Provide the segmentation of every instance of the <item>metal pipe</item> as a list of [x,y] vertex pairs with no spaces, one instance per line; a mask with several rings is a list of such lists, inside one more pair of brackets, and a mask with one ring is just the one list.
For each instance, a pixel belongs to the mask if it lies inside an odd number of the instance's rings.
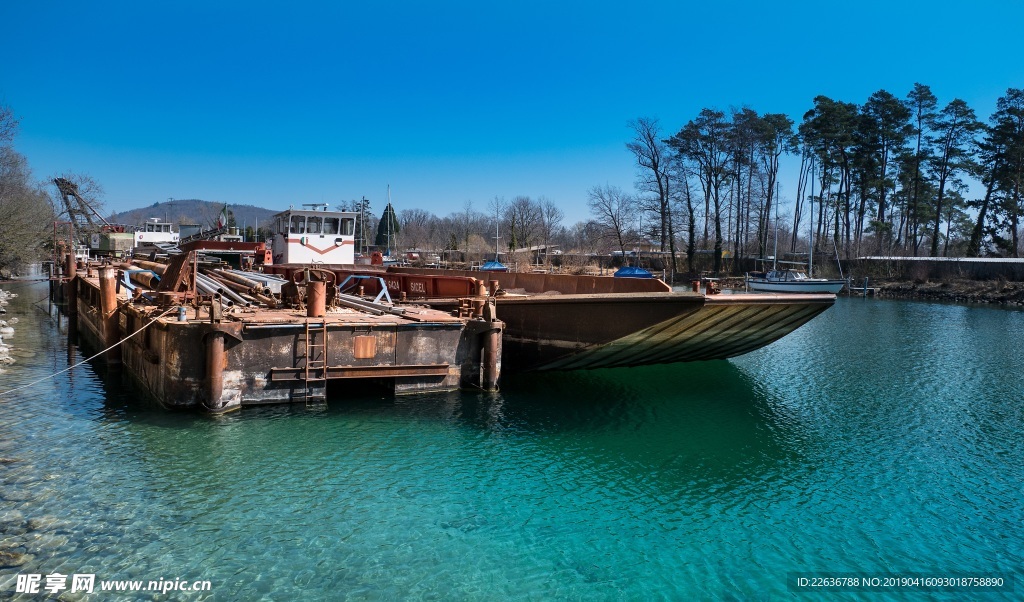
[[229,299],[225,299],[216,288],[214,288],[198,280],[196,282],[196,287],[199,291],[220,301],[221,304],[230,307],[235,303]]
[[218,282],[219,285],[227,287],[239,294],[250,294],[255,291],[260,291],[259,287],[249,287],[230,280],[221,280],[214,277],[214,281]]
[[236,303],[246,306],[251,305],[247,301],[243,299],[233,291],[225,287],[223,283],[217,280],[203,274],[197,272],[196,276],[197,280],[197,284],[200,282],[204,283],[206,286],[219,293]]
[[387,312],[380,309],[373,308],[358,304],[348,299],[336,298],[337,303],[346,307],[379,316]]
[[238,275],[258,283],[262,286],[273,288],[278,288],[290,280],[271,274],[259,272],[242,272],[235,270],[223,269],[222,271]]
[[228,289],[222,287],[217,289],[217,291],[228,298],[230,302],[236,303],[245,307],[250,307],[252,304],[252,302],[247,300],[241,296]]
[[406,312],[406,308],[390,306],[365,300],[359,297],[341,293],[336,295],[336,300],[344,299],[369,309],[379,310],[387,313],[391,313],[397,315],[402,315]]
[[245,286],[248,289],[255,289],[262,288],[258,282],[249,278],[234,274],[222,269],[215,269],[210,271],[212,276],[214,275],[236,284]]
[[287,280],[274,278],[275,279],[264,277],[264,275],[250,272],[241,272],[234,270],[219,269],[214,271],[217,275],[222,276],[227,280],[234,282],[238,284],[247,286],[250,290],[245,292],[251,292],[265,295],[280,294],[281,290],[281,286],[287,282]]
[[143,268],[152,270],[158,274],[162,276],[166,270],[167,266],[166,264],[137,259],[134,259],[133,263]]
[[150,289],[156,289],[155,274],[142,271],[138,271],[128,270],[129,280]]
[[262,303],[273,309],[278,307],[278,301],[274,298],[270,296],[259,294],[254,293],[253,296],[257,301]]
[[306,284],[307,304],[307,317],[324,317],[326,312],[326,282],[320,281],[311,281]]

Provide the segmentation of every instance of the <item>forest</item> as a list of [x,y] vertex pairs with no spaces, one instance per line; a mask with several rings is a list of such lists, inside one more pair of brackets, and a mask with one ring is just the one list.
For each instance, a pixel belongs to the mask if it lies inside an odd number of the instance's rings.
[[[927,85],[916,84],[903,100],[884,90],[873,93],[862,105],[817,96],[799,124],[784,114],[761,114],[747,108],[725,112],[706,108],[672,135],[665,135],[654,119],[638,119],[631,124],[637,137],[626,145],[637,159],[639,204],[659,220],[658,237],[674,256],[677,234],[692,259],[695,249],[713,247],[717,272],[723,250],[729,249],[735,257],[765,257],[776,232],[785,232],[778,252],[798,252],[813,239],[815,246],[848,258],[868,255],[945,256],[1020,256],[1021,181],[1024,170],[1024,90],[1008,89],[986,125],[963,100],[953,99],[942,107]],[[791,215],[777,218],[780,163],[785,155],[799,157],[799,172]],[[982,193],[969,194],[971,181],[982,183]]]

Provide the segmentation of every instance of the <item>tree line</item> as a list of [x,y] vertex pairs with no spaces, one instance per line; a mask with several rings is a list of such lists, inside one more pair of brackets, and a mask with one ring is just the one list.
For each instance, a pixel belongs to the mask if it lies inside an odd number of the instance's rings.
[[21,270],[24,266],[38,261],[47,243],[51,240],[54,217],[49,195],[44,184],[35,182],[25,157],[14,149],[13,143],[17,133],[18,121],[9,107],[0,104],[0,276],[8,276]]
[[[690,272],[697,249],[712,249],[715,272],[721,269],[724,250],[738,257],[767,257],[776,231],[785,233],[779,252],[807,251],[811,239],[816,249],[852,257],[865,255],[994,256],[1021,257],[1021,183],[1024,172],[1024,90],[1011,88],[998,100],[995,112],[983,124],[964,100],[954,99],[942,107],[928,86],[919,83],[902,99],[882,89],[859,105],[818,95],[798,125],[787,114],[760,114],[748,108],[725,112],[707,107],[673,134],[664,131],[656,118],[640,118],[629,123],[634,138],[626,144],[638,168],[635,195],[610,186],[593,188],[589,196],[590,208],[602,232],[621,246],[626,238],[654,236],[676,265],[677,245],[684,247]],[[783,224],[777,220],[780,164],[785,154],[800,158],[792,213]],[[971,180],[982,183],[983,193],[968,194]],[[642,231],[638,223],[646,214],[651,229]]]

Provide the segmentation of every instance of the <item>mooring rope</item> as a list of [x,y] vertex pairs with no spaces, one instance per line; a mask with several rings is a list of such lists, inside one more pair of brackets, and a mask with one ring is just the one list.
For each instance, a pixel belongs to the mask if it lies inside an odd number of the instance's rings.
[[0,397],[8,394],[34,385],[60,375],[88,362],[113,349],[144,330],[153,324],[160,318],[178,309],[175,305],[154,318],[149,322],[131,334],[125,337],[117,343],[103,350],[88,358],[60,371],[7,391],[0,392]]

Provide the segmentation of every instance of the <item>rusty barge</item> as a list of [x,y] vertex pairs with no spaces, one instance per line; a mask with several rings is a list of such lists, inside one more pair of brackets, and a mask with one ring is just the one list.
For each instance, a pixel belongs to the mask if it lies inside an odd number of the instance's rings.
[[[785,336],[834,305],[837,296],[830,294],[711,294],[690,291],[678,293],[662,280],[554,274],[444,270],[392,266],[375,270],[367,266],[327,265],[320,267],[336,274],[339,281],[354,275],[378,275],[365,283],[367,294],[377,295],[385,286],[390,296],[411,299],[436,309],[454,311],[460,300],[451,294],[456,282],[485,278],[503,324],[504,371],[567,370],[623,367],[732,358],[761,348]],[[302,265],[266,265],[264,270],[283,275],[294,274]]]
[[[329,380],[374,379],[387,383],[397,393],[470,387],[495,390],[502,371],[567,370],[621,367],[731,358],[770,344],[827,310],[836,300],[832,294],[717,295],[674,291],[662,280],[530,273],[465,271],[354,264],[354,213],[314,208],[281,212],[275,218],[271,248],[261,243],[189,242],[166,264],[139,260],[99,270],[67,258],[67,307],[84,334],[127,368],[127,373],[164,406],[201,407],[215,413],[251,404],[298,402],[324,399]],[[228,271],[217,257],[203,259],[203,252],[239,252],[249,259],[240,266],[252,271]]]
[[262,270],[288,278],[312,262],[334,274],[338,282],[359,282],[367,294],[409,299],[443,311],[457,311],[462,299],[478,286],[489,291],[503,323],[504,370],[565,370],[635,366],[736,357],[774,342],[831,307],[836,300],[833,294],[717,295],[674,291],[663,280],[535,273],[444,270],[390,266],[354,266],[354,228],[357,212],[289,209],[276,215],[272,228],[273,261]]
[[[314,269],[302,272],[306,280],[285,285],[283,295],[272,297],[252,290],[248,294],[232,293],[229,287],[210,289],[195,251],[176,256],[166,267],[143,261],[115,266],[78,265],[72,256],[68,256],[63,286],[55,288],[64,298],[70,325],[94,347],[104,351],[106,361],[123,365],[123,371],[161,405],[173,408],[197,408],[216,413],[256,404],[324,401],[329,380],[374,379],[390,386],[395,393],[454,390],[465,386],[495,390],[500,376],[502,323],[495,317],[494,304],[480,298],[465,302],[456,314],[427,307],[378,302],[336,294],[331,275]],[[260,307],[243,300],[260,297],[267,302]]]

